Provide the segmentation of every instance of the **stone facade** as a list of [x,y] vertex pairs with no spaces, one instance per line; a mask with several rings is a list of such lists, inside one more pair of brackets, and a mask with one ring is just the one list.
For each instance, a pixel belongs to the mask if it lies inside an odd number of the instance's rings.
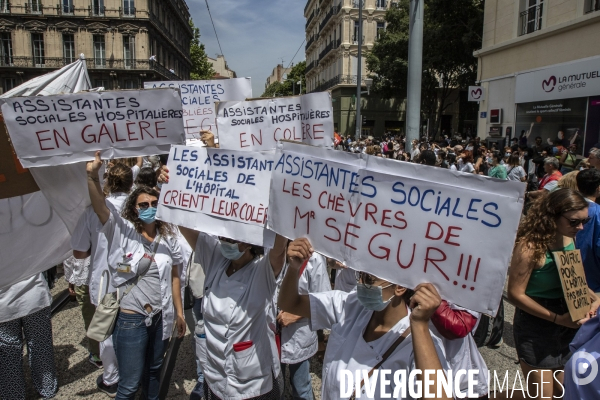
[[207,57],[209,62],[212,64],[212,68],[216,73],[214,77],[216,79],[220,79],[237,78],[237,73],[229,68],[224,56],[219,54],[216,59],[210,58],[212,57]]
[[57,0],[51,3],[47,0],[0,0],[0,70],[2,91],[6,91],[34,77],[59,68],[77,59],[81,53],[85,55],[91,82],[94,87],[102,86],[108,89],[131,89],[143,87],[143,81],[188,79],[191,67],[189,49],[193,34],[189,24],[190,15],[185,0]]

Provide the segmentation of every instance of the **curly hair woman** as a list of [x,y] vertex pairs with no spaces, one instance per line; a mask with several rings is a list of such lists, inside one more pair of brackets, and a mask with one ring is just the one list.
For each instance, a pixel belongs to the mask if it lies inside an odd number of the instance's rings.
[[122,288],[120,306],[115,328],[112,336],[120,374],[116,396],[118,400],[134,399],[140,385],[144,399],[158,399],[159,377],[167,342],[175,322],[179,337],[183,337],[185,330],[180,285],[183,260],[182,252],[173,226],[155,219],[159,193],[155,189],[144,186],[135,189],[128,197],[123,207],[121,215],[107,207],[99,182],[98,172],[102,164],[98,151],[93,162],[88,163],[88,189],[93,208],[102,226],[99,233],[106,237],[109,269],[114,287]]
[[[519,227],[509,273],[508,288],[508,299],[516,307],[513,325],[516,348],[523,374],[528,376],[529,393],[534,393],[541,388],[543,397],[552,398],[553,394],[562,393],[563,369],[570,356],[569,344],[575,335],[578,328],[585,320],[572,322],[564,296],[558,271],[552,252],[575,250],[573,239],[588,221],[588,204],[584,197],[577,192],[570,189],[560,189],[536,199]],[[596,301],[597,297],[589,290],[592,301]],[[591,309],[597,309],[597,301]]]

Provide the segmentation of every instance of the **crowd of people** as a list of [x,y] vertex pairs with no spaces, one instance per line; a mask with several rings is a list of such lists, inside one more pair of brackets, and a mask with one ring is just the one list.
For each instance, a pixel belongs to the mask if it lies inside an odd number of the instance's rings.
[[[408,377],[413,370],[479,369],[477,398],[488,398],[487,367],[472,337],[482,316],[441,298],[432,283],[408,288],[353,269],[314,251],[308,239],[277,236],[271,249],[174,225],[155,219],[161,187],[170,180],[165,156],[102,161],[99,152],[86,167],[90,206],[81,217],[72,237],[73,256],[64,262],[65,275],[78,302],[86,330],[94,328],[96,314],[107,298],[116,299],[118,310],[113,332],[101,342],[88,339],[89,362],[103,371],[97,378],[97,390],[117,399],[134,399],[139,390],[143,399],[158,399],[162,364],[167,344],[173,336],[183,337],[187,326],[192,333],[198,380],[190,399],[281,399],[288,383],[294,399],[314,399],[309,360],[317,355],[324,331],[329,331],[322,369],[322,399],[340,398],[342,371],[387,369],[405,371]],[[557,141],[543,145],[540,137],[530,146],[526,137],[514,140],[510,146],[484,145],[478,137],[464,142],[443,137],[439,140],[414,140],[407,147],[402,137],[389,135],[380,140],[369,137],[357,141],[336,135],[335,147],[339,150],[372,155],[519,182],[526,186],[526,205],[517,236],[508,278],[508,298],[516,307],[514,326],[516,349],[523,373],[534,376],[528,383],[542,388],[541,397],[557,395],[565,379],[563,371],[573,351],[569,346],[583,323],[596,317],[600,288],[600,219],[600,210],[596,204],[600,189],[600,146],[591,150],[588,159],[579,160],[577,146],[564,142],[559,133]],[[26,391],[22,362],[23,341],[27,343],[34,387],[43,398],[53,398],[59,389],[52,343],[49,288],[41,273],[0,292],[0,398],[24,399]],[[586,319],[571,321],[552,251],[577,249],[581,251],[593,307]],[[466,374],[453,391],[457,398],[468,393]],[[440,399],[452,399],[436,389],[432,381],[420,380]],[[391,395],[395,382],[382,392],[377,379],[374,398],[384,398],[384,391]],[[212,133],[204,131],[202,139],[208,147],[216,147]],[[543,376],[545,370],[556,374],[554,380]],[[358,386],[364,394],[364,381]],[[336,271],[333,282],[329,271]]]

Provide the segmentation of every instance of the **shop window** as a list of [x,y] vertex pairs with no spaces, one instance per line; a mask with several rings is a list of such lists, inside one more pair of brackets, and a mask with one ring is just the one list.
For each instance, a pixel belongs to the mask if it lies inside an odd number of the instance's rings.
[[3,79],[3,83],[2,90],[3,88],[3,93],[5,93],[12,89],[16,86],[16,79],[14,78],[5,78]]

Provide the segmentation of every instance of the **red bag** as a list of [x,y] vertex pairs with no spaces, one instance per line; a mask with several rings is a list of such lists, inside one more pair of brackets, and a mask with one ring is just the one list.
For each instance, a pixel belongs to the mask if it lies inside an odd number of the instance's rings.
[[240,342],[233,345],[233,348],[234,352],[240,352],[249,348],[252,347],[253,343],[252,341],[243,341],[245,342]]

